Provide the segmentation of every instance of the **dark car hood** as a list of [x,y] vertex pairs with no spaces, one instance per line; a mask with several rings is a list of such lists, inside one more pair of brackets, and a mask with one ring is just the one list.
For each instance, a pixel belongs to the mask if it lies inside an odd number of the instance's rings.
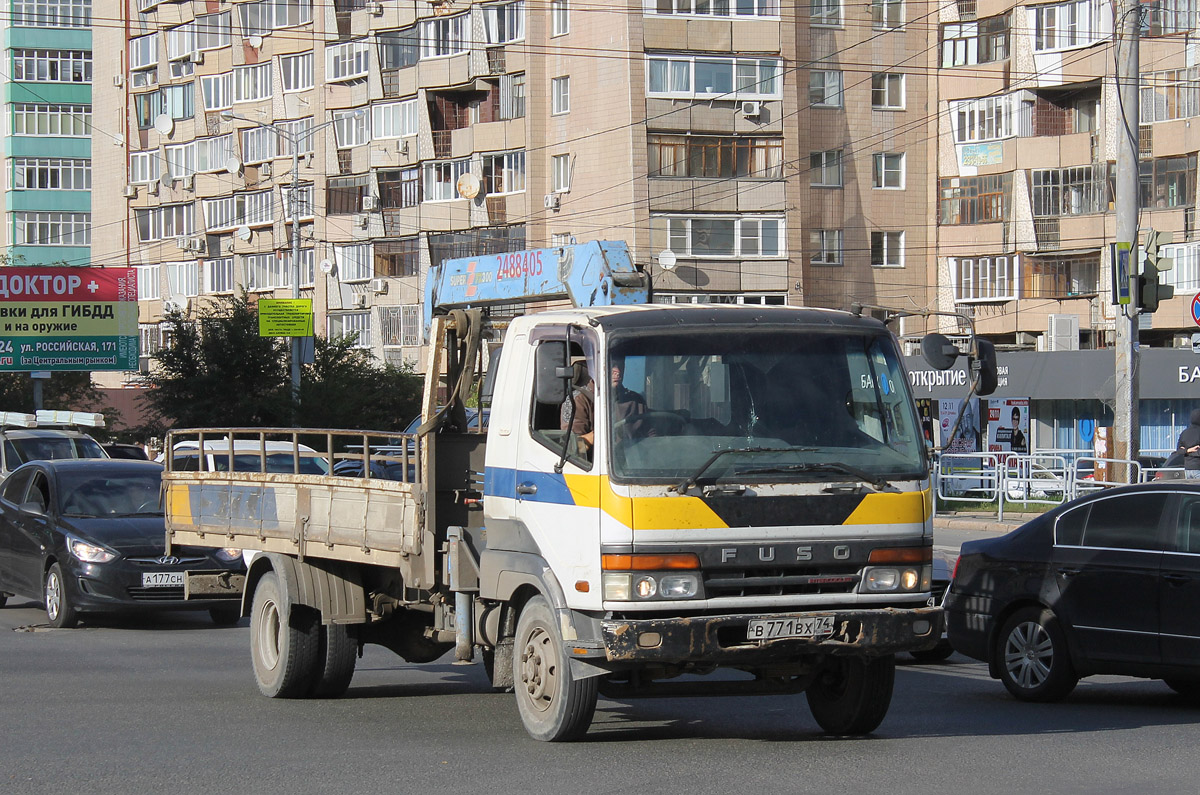
[[145,516],[81,518],[73,517],[64,517],[61,522],[63,529],[87,541],[91,541],[111,549],[125,556],[150,555],[163,555],[165,548],[165,518],[161,515],[147,515]]

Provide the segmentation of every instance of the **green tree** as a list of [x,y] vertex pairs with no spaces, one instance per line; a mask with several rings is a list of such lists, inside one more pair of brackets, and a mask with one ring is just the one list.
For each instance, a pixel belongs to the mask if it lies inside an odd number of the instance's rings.
[[[43,379],[43,409],[100,411],[92,406],[100,406],[103,401],[103,394],[92,385],[90,372],[81,371],[55,372],[50,379]],[[27,372],[0,373],[0,410],[32,413],[34,409],[33,380]]]
[[314,362],[302,370],[300,425],[308,427],[390,430],[402,430],[409,420],[419,412],[423,381],[408,364],[400,367],[381,363],[366,349],[355,347],[356,336],[345,336],[333,339],[317,337],[315,341]]

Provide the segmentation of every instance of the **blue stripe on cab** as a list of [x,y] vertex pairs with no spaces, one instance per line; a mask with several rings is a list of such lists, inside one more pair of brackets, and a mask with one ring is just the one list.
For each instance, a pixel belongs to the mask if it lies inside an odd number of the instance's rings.
[[[484,496],[504,497],[534,502],[571,505],[576,504],[564,478],[561,474],[492,467],[486,467],[484,475]],[[536,493],[517,495],[517,484],[536,486]]]

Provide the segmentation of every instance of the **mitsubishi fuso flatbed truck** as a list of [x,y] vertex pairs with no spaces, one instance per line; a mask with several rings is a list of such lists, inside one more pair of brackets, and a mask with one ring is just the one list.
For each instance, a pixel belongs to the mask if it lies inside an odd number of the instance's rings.
[[[577,739],[588,730],[598,697],[805,692],[815,721],[829,734],[869,733],[883,721],[892,696],[895,653],[931,648],[941,637],[943,616],[931,600],[932,529],[928,456],[896,338],[877,320],[829,310],[769,306],[659,305],[648,303],[648,284],[621,243],[593,243],[448,261],[428,276],[429,344],[422,426],[415,435],[376,431],[216,428],[171,432],[166,450],[208,450],[208,456],[168,456],[164,487],[168,545],[203,545],[258,550],[248,566],[241,602],[250,622],[252,668],[261,692],[271,697],[331,697],[346,691],[362,644],[382,644],[411,662],[482,659],[494,688],[513,690],[528,734],[547,741]],[[565,299],[574,304],[497,323],[486,316],[491,305]],[[468,427],[464,405],[477,390],[491,407],[487,422]],[[332,473],[344,460],[361,460],[353,478]],[[203,572],[196,572],[196,593],[211,593]],[[237,448],[241,467],[225,466]],[[312,457],[327,459],[314,473]]]

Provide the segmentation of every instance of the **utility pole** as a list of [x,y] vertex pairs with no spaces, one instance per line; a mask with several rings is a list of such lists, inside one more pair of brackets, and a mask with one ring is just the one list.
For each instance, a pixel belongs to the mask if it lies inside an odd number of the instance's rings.
[[[1139,62],[1140,8],[1137,0],[1116,0],[1115,38],[1116,86],[1121,117],[1118,134],[1115,209],[1115,236],[1118,244],[1129,243],[1130,303],[1117,307],[1116,320],[1114,445],[1111,456],[1118,459],[1136,460],[1139,452],[1140,432],[1139,412],[1138,301],[1134,298],[1140,259],[1138,233],[1139,199]],[[1133,467],[1119,467],[1116,478],[1130,483],[1133,479]],[[1110,267],[1118,267],[1114,260]]]

